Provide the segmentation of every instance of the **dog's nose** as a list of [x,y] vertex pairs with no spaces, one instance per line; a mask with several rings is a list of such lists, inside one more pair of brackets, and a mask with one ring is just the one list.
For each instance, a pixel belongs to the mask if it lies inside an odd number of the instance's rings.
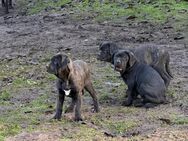
[[117,64],[121,64],[121,60],[119,59],[117,59],[116,62]]

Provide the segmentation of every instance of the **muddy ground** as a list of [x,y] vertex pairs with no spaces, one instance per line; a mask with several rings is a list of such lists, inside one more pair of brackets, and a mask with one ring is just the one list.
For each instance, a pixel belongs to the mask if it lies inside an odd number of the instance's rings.
[[[0,118],[1,140],[5,139],[10,141],[33,140],[125,140],[188,140],[188,27],[187,23],[179,32],[174,28],[170,21],[163,25],[153,24],[146,22],[140,22],[136,23],[130,20],[118,24],[111,22],[94,23],[87,19],[77,21],[71,17],[71,14],[54,14],[42,13],[37,15],[27,16],[20,16],[14,13],[6,15],[1,13],[0,20],[0,87],[1,95]],[[170,103],[165,105],[161,105],[152,109],[137,108],[131,107],[122,107],[121,103],[125,94],[126,86],[120,78],[118,73],[114,72],[110,64],[98,61],[96,58],[98,52],[98,46],[103,41],[114,41],[125,47],[137,47],[144,44],[155,44],[164,49],[169,51],[171,58],[170,64],[174,77],[168,89],[167,95]],[[51,121],[55,111],[55,98],[57,92],[55,88],[55,77],[47,74],[45,67],[51,56],[59,52],[65,52],[74,59],[81,59],[89,63],[92,68],[92,75],[95,88],[98,94],[101,108],[101,112],[96,114],[91,112],[92,102],[90,97],[86,94],[83,99],[82,113],[84,118],[84,123],[75,123],[73,120],[73,114],[66,114],[61,121]]]

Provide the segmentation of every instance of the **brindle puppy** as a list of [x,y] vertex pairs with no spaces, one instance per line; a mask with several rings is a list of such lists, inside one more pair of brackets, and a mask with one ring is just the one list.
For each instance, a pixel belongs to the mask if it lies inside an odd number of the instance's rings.
[[142,99],[142,103],[138,106],[144,106],[148,108],[151,107],[155,106],[158,104],[165,103],[166,101],[165,93],[166,89],[165,84],[163,80],[159,74],[153,68],[148,65],[138,62],[132,52],[128,51],[118,51],[114,56],[114,66],[116,71],[120,72],[121,75],[124,81],[128,86],[128,88],[127,92],[128,98],[124,105],[127,106],[131,105],[134,99],[136,99],[138,95],[140,95]]
[[[173,77],[171,72],[169,66],[170,57],[168,52],[163,50],[159,50],[159,49],[157,46],[153,45],[144,45],[140,47],[135,49],[127,49],[125,50],[129,50],[133,52],[138,61],[149,65],[153,67],[161,76],[165,82],[167,88],[170,82],[170,81]],[[126,49],[122,47],[119,47],[118,45],[112,42],[104,42],[99,46],[100,54],[98,55],[98,59],[102,61],[111,62],[113,65],[113,58],[114,54],[120,50],[124,50]]]
[[72,102],[68,108],[65,112],[71,112],[74,110],[74,106],[76,105],[75,110],[75,121],[79,121],[82,120],[81,113],[81,97],[83,93],[84,89],[86,89],[90,94],[93,99],[94,103],[94,110],[99,113],[99,107],[97,98],[96,93],[92,85],[90,74],[90,70],[87,64],[84,62],[80,60],[73,61],[68,57],[65,55],[59,54],[54,56],[53,56],[50,63],[47,67],[47,72],[56,75],[58,79],[57,84],[58,93],[59,93],[57,100],[56,113],[54,117],[56,119],[60,119],[62,114],[62,109],[65,96],[69,96],[72,98]]

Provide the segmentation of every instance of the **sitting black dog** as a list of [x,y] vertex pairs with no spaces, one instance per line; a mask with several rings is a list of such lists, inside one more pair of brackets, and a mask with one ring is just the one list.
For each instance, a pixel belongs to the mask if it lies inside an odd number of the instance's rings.
[[166,103],[166,99],[165,95],[166,87],[164,81],[158,73],[158,72],[148,65],[138,62],[132,52],[128,51],[118,51],[114,56],[114,66],[116,71],[120,72],[121,75],[124,81],[128,86],[127,94],[128,96],[128,100],[124,102],[124,106],[128,106],[132,104],[134,99],[136,99],[138,95],[140,95],[142,99],[141,103],[140,103],[134,106],[143,106],[147,108],[153,107],[157,105],[157,104]]

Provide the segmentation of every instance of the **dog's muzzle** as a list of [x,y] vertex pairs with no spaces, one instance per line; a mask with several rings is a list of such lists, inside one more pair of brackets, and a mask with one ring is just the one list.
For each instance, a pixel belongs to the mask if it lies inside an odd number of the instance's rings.
[[114,66],[114,70],[121,72],[123,69],[119,66]]

